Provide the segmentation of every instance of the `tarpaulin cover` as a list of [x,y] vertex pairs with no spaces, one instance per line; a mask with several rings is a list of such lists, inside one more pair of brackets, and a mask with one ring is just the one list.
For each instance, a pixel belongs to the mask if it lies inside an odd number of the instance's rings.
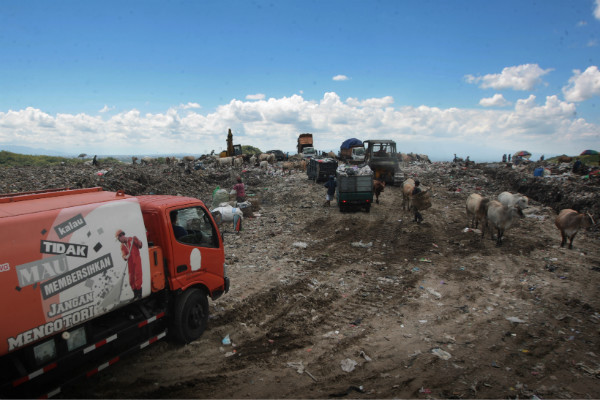
[[364,143],[360,140],[356,138],[352,138],[344,141],[341,146],[342,149],[346,149],[357,146],[362,146],[363,144]]

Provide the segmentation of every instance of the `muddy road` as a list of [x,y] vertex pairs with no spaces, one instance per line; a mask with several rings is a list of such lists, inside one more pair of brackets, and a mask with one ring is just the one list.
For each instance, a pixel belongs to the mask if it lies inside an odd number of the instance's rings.
[[[572,250],[560,247],[560,235],[554,224],[555,208],[578,200],[591,211],[598,205],[597,186],[575,187],[590,194],[570,201],[572,184],[557,198],[553,183],[533,188],[526,178],[494,170],[457,168],[444,164],[406,167],[406,174],[433,188],[433,207],[423,212],[424,222],[416,225],[410,213],[401,209],[401,191],[388,186],[370,212],[342,213],[335,207],[322,207],[326,189],[300,173],[285,176],[246,171],[243,176],[260,208],[253,218],[247,218],[239,235],[225,225],[226,262],[232,286],[230,292],[210,304],[210,326],[200,339],[183,347],[163,339],[60,395],[64,398],[528,398],[600,398],[600,304],[598,293],[600,278],[600,251],[598,231],[578,233]],[[505,190],[519,190],[532,197],[525,216],[506,232],[503,245],[498,248],[488,235],[483,239],[475,232],[466,230],[465,200],[473,191],[492,197]],[[205,177],[186,177],[188,189],[162,187],[150,177],[140,184],[144,191],[176,191],[208,200],[217,180],[228,185],[233,175],[213,175],[211,182]],[[106,174],[105,186],[113,185]],[[222,344],[227,335],[232,344]],[[176,174],[161,172],[167,178]]]

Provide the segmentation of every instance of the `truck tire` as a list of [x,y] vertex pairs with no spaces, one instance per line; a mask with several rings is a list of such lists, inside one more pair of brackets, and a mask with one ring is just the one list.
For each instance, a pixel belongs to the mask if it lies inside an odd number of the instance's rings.
[[365,211],[366,213],[370,213],[371,205],[370,203],[365,206]]
[[197,339],[201,336],[207,327],[209,313],[208,300],[205,291],[201,289],[192,288],[187,290],[176,299],[175,307],[172,322],[172,332],[176,340],[182,343],[188,343]]

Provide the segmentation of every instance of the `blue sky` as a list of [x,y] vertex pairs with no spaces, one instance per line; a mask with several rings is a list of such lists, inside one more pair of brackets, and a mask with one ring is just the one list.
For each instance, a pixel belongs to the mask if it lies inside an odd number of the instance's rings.
[[400,151],[428,154],[434,160],[449,160],[456,154],[477,161],[494,161],[504,154],[524,149],[538,155],[577,154],[588,148],[600,150],[600,9],[599,0],[489,1],[325,1],[60,1],[2,0],[0,12],[0,150],[17,145],[75,154],[144,154],[187,153],[196,155],[224,149],[227,129],[232,128],[235,143],[255,146],[262,150],[279,149],[293,153],[298,133],[312,132],[318,150],[338,150],[343,139],[395,139]]

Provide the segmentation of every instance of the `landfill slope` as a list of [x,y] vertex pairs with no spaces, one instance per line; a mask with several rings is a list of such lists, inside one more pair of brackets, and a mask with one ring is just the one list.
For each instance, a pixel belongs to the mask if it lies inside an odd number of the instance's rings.
[[[578,233],[572,250],[560,247],[560,235],[553,222],[558,209],[572,206],[598,214],[598,182],[567,174],[546,178],[533,178],[530,170],[517,170],[500,165],[477,165],[468,169],[451,163],[404,165],[406,177],[418,178],[431,192],[432,207],[422,212],[425,222],[416,225],[410,212],[402,210],[401,188],[388,186],[369,212],[341,213],[337,207],[323,207],[326,189],[300,172],[283,176],[278,169],[267,172],[252,168],[241,171],[215,170],[209,165],[189,173],[176,166],[113,165],[104,169],[71,167],[0,169],[1,192],[66,186],[77,187],[100,186],[133,194],[158,193],[196,196],[209,204],[215,187],[231,188],[238,173],[242,175],[256,209],[254,218],[245,218],[240,234],[223,225],[227,268],[231,281],[231,291],[210,304],[209,328],[199,340],[181,347],[164,339],[60,394],[66,398],[467,398],[600,398],[599,299],[600,251],[598,230]],[[508,230],[500,247],[489,237],[467,228],[465,204],[468,195],[475,192],[491,198],[506,190],[522,192],[531,198],[525,217]],[[222,344],[227,335],[232,344]]]

